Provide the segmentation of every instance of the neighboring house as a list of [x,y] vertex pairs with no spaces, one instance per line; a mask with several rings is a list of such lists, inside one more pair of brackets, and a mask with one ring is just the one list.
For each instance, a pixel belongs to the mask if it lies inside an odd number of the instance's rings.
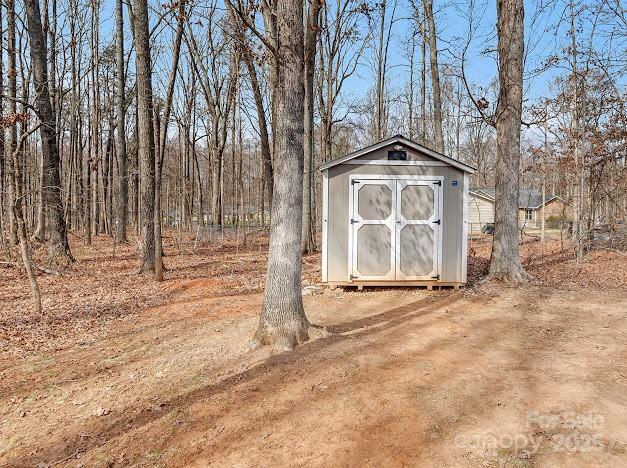
[[[545,212],[545,220],[550,219],[572,220],[572,205],[557,195],[549,195],[543,202],[541,191],[533,188],[521,188],[519,192],[519,225],[531,228],[539,228],[541,223],[541,214],[543,204]],[[482,227],[486,224],[494,222],[495,188],[475,188],[469,190],[468,205],[468,214],[469,232],[480,232]]]

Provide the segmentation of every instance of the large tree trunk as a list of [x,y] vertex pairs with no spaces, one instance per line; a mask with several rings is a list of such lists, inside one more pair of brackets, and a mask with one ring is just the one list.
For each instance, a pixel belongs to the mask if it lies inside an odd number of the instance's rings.
[[251,344],[255,347],[266,344],[272,345],[278,351],[290,350],[296,345],[308,339],[309,323],[304,312],[301,291],[301,253],[300,246],[302,223],[303,144],[304,90],[303,62],[304,54],[303,4],[301,0],[278,0],[277,5],[278,40],[277,57],[277,105],[276,114],[281,116],[276,125],[276,151],[274,159],[275,186],[265,291],[259,325]]
[[42,28],[39,4],[38,0],[26,0],[25,6],[28,23],[28,31],[30,42],[30,53],[37,112],[42,124],[40,130],[42,144],[44,179],[45,184],[43,188],[44,200],[48,219],[49,235],[49,250],[50,260],[56,263],[65,264],[72,259],[67,237],[63,205],[61,197],[60,162],[57,139],[56,121],[51,104],[50,98],[47,65],[47,48]]
[[119,178],[116,231],[116,243],[122,243],[127,242],[127,232],[126,228],[127,224],[128,208],[128,179],[125,120],[125,84],[124,51],[123,10],[123,5],[122,0],[116,0],[116,103],[116,111],[117,133],[116,141],[119,166]]
[[495,230],[490,268],[490,276],[507,280],[515,283],[523,280],[526,276],[519,257],[518,228],[518,208],[520,152],[520,129],[522,113],[524,35],[524,11],[523,0],[497,0],[499,72],[499,99],[496,113],[497,153],[495,176],[496,201],[495,206]]
[[433,12],[433,4],[432,0],[423,0],[423,6],[425,17],[425,21],[428,23],[429,33],[428,39],[430,52],[430,64],[431,80],[433,96],[433,110],[435,150],[441,153],[444,151],[444,144],[442,126],[441,95],[440,87],[439,70],[437,46],[437,33],[435,25],[435,20]]
[[[17,112],[16,100],[17,90],[16,49],[16,25],[15,0],[7,0],[7,52],[8,58],[7,69],[8,81],[7,85],[8,99],[8,108],[9,116],[14,116]],[[13,208],[8,210],[9,226],[9,245],[13,246],[18,243],[17,230],[15,215]],[[16,125],[9,127],[6,148],[6,153],[10,158],[17,143],[17,128]],[[11,203],[14,197],[14,178],[10,175],[13,173],[11,160],[7,161],[10,172],[8,175],[8,189],[7,198]]]
[[305,97],[304,102],[304,168],[303,191],[303,219],[301,249],[303,253],[313,252],[316,248],[315,241],[313,215],[313,201],[314,149],[314,85],[316,54],[317,47],[321,4],[318,0],[312,0],[309,4],[307,15],[307,25],[305,32],[304,65],[305,84],[304,93]]
[[154,114],[152,88],[149,37],[149,25],[147,0],[141,0],[136,3],[134,14],[134,30],[136,53],[137,92],[138,156],[141,169],[141,194],[141,232],[143,239],[140,272],[154,272],[155,265],[154,212],[155,190],[155,151],[153,118]]

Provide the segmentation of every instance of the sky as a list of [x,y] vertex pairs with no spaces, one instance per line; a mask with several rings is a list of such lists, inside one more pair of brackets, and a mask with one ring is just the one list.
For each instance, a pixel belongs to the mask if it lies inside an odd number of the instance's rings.
[[[466,75],[471,84],[486,87],[497,78],[496,48],[496,0],[473,0],[451,1],[434,0],[439,57],[441,66],[448,65],[458,70],[460,53],[471,29],[472,40],[467,52]],[[558,75],[565,75],[568,65],[565,48],[569,44],[568,25],[568,0],[525,0],[525,38],[527,50],[525,69],[525,105],[529,106],[552,94],[551,85]],[[412,29],[411,0],[387,0],[389,19],[395,1],[396,7],[389,53],[387,79],[389,92],[399,91],[406,86],[408,77],[408,62],[407,45]],[[346,83],[344,95],[346,100],[361,100],[373,87],[374,68],[372,64],[372,50],[367,49],[356,72]],[[616,34],[621,22],[613,22],[607,27],[602,20],[593,25],[597,31],[593,44],[598,50],[609,52],[625,62],[626,36],[624,32]],[[169,49],[172,31],[162,25],[156,40],[160,47],[155,59],[156,80],[155,87],[164,86],[170,62]],[[578,16],[577,28],[582,48],[592,27],[593,11],[599,0],[575,0]],[[113,41],[115,1],[104,0],[101,15],[101,42],[106,43]],[[558,57],[558,66],[540,72],[536,72],[550,55]],[[372,38],[377,33],[368,29],[368,23],[365,19],[359,23],[361,36]],[[131,36],[125,11],[127,52],[129,50]],[[618,79],[619,87],[627,88],[624,69]],[[161,8],[162,2],[149,0],[149,4],[156,10]],[[327,2],[328,8],[333,8],[337,0]],[[223,9],[222,0],[218,0],[218,9]],[[417,64],[420,59],[419,48],[416,52]],[[157,16],[155,12],[152,19],[153,24]],[[209,3],[200,1],[201,5]]]

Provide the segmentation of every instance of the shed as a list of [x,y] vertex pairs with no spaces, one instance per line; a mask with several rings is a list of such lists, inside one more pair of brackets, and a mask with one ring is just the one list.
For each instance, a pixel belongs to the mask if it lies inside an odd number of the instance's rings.
[[322,281],[332,286],[459,286],[466,282],[467,258],[467,200],[470,174],[474,173],[474,168],[425,147],[402,136],[398,135],[352,153],[324,163],[319,167],[323,174]]

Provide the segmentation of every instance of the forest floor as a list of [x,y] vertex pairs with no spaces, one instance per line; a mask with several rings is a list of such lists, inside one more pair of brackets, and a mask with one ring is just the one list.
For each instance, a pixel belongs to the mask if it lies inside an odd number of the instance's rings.
[[[584,263],[576,264],[558,240],[522,244],[523,262],[536,279],[519,288],[478,281],[488,264],[490,239],[472,241],[469,250],[469,280],[475,285],[461,291],[428,291],[415,289],[329,290],[303,298],[310,321],[328,327],[329,336],[315,338],[290,353],[272,356],[267,348],[251,352],[247,344],[254,331],[261,304],[267,237],[252,234],[244,248],[231,239],[195,247],[193,239],[178,243],[171,237],[165,242],[167,274],[163,284],[138,275],[136,245],[113,248],[110,240],[101,236],[88,248],[71,238],[77,262],[61,276],[40,275],[45,315],[32,315],[24,274],[13,265],[0,266],[0,466],[498,466],[625,466],[627,462],[627,258],[624,253],[605,250],[590,253]],[[305,257],[304,284],[317,283],[319,255]]]

